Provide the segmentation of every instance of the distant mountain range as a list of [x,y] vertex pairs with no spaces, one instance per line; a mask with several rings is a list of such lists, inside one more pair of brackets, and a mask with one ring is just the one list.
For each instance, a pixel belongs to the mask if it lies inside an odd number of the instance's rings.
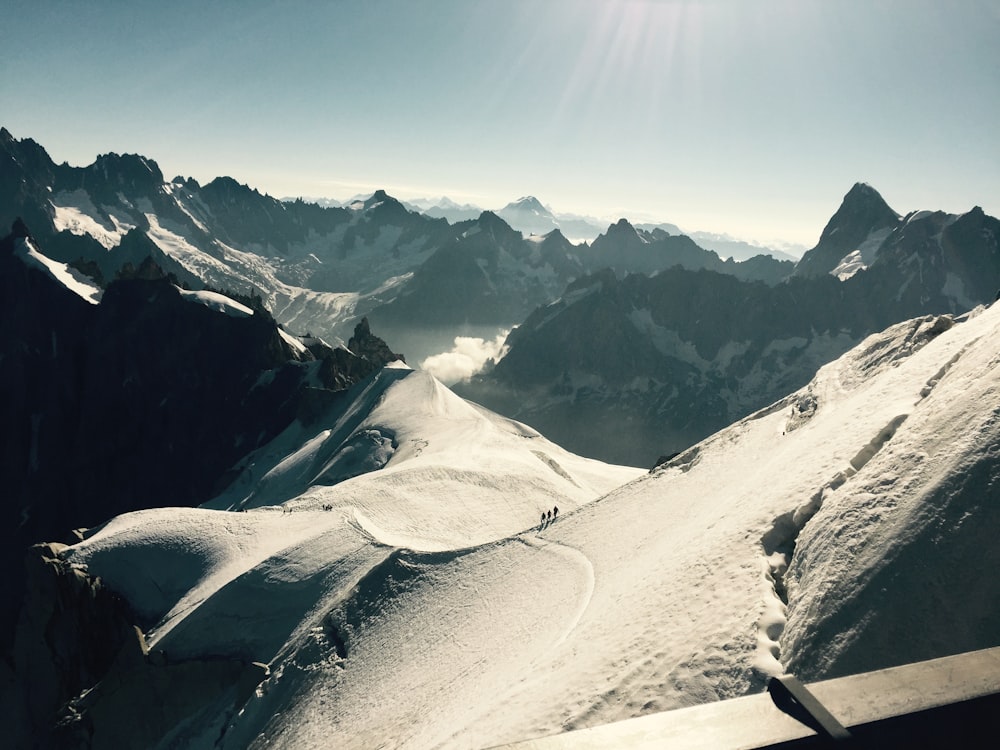
[[[451,347],[456,335],[493,336],[520,323],[535,307],[558,298],[567,283],[606,262],[586,244],[573,244],[558,230],[526,238],[496,214],[483,212],[454,224],[413,211],[383,191],[336,206],[324,207],[302,201],[281,202],[224,176],[204,185],[179,177],[166,182],[154,160],[138,155],[105,154],[84,169],[54,164],[42,147],[30,139],[19,140],[0,128],[0,222],[7,226],[20,216],[50,257],[87,267],[104,281],[113,279],[125,265],[136,267],[147,257],[194,289],[204,285],[259,296],[278,322],[293,331],[321,337],[335,343],[346,338],[363,315],[415,363]],[[651,245],[652,258],[639,252],[615,263],[620,272],[648,271],[677,264],[731,271],[742,266],[721,264],[716,255],[677,238],[674,243],[685,252],[674,257],[662,243]],[[516,212],[523,216],[539,210],[537,201],[528,198]],[[775,279],[784,273],[776,263],[766,274]]]
[[[848,193],[819,240],[783,282],[764,285],[748,279],[749,261],[730,274],[676,267],[653,275],[600,273],[574,281],[560,300],[540,308],[509,336],[507,355],[487,372],[455,387],[465,396],[531,424],[577,452],[623,463],[654,461],[657,454],[676,452],[807,382],[820,365],[894,322],[924,314],[959,313],[994,300],[1000,287],[1000,223],[977,207],[962,216],[927,211],[898,216],[872,187],[858,183]],[[615,251],[607,254],[609,264],[653,239],[619,223],[591,247],[598,252],[608,240],[618,238]]]
[[[533,196],[525,196],[493,211],[513,228],[527,235],[544,235],[557,229],[575,244],[592,242],[607,229],[607,224],[596,218],[567,213],[556,213]],[[807,248],[790,243],[774,246],[764,245],[709,231],[685,231],[671,223],[638,223],[634,227],[647,232],[659,230],[671,235],[687,235],[701,247],[715,252],[723,259],[731,258],[735,261],[747,260],[759,255],[769,255],[779,260],[796,261]],[[486,209],[470,204],[459,204],[445,196],[439,198],[402,200],[407,209],[435,218],[444,218],[453,224],[477,218]],[[326,207],[343,207],[364,199],[364,195],[344,201],[325,198],[308,198],[302,199]],[[284,198],[285,203],[300,199]]]
[[[977,208],[961,216],[927,212],[899,216],[869,185],[855,185],[823,231],[819,243],[797,263],[762,253],[741,261],[723,258],[670,225],[637,226],[620,219],[587,243],[572,243],[557,225],[561,219],[532,196],[454,223],[415,211],[381,190],[339,206],[279,201],[224,176],[203,186],[188,178],[165,181],[156,163],[145,156],[106,154],[84,169],[54,164],[40,145],[0,130],[0,222],[21,217],[46,255],[92,276],[100,286],[140,266],[147,257],[190,289],[213,288],[256,298],[288,331],[338,344],[348,338],[361,318],[414,365],[452,348],[458,336],[492,339],[510,329],[506,356],[489,371],[458,387],[465,395],[539,427],[582,453],[641,466],[691,443],[806,381],[818,366],[891,322],[926,313],[956,313],[992,299],[999,284],[996,221]],[[594,431],[595,416],[608,427]]]

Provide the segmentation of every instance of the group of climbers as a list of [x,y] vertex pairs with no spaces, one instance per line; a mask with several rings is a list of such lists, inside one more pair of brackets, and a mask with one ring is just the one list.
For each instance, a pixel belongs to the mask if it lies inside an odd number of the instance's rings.
[[539,530],[544,529],[549,524],[555,521],[559,512],[558,506],[554,506],[552,510],[545,511],[541,513],[541,518]]

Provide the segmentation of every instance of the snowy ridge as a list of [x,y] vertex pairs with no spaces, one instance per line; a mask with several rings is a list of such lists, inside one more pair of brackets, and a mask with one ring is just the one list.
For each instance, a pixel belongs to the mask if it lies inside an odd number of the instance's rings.
[[[186,726],[185,741],[191,747],[469,747],[488,746],[762,690],[766,676],[787,668],[808,680],[981,647],[1000,629],[993,570],[1000,560],[990,540],[998,527],[996,449],[998,443],[1000,306],[962,319],[925,317],[891,327],[822,369],[809,386],[716,434],[648,475],[573,457],[528,428],[465,403],[424,373],[392,369],[354,394],[353,410],[338,422],[295,427],[257,455],[216,507],[248,507],[248,512],[164,509],[119,517],[70,550],[68,559],[102,577],[146,613],[152,646],[177,655],[225,654],[269,662],[273,673],[226,728]],[[538,513],[555,503],[560,516],[538,528]]]
[[14,252],[26,262],[42,270],[63,286],[91,304],[98,304],[103,296],[103,290],[87,276],[63,263],[53,260],[42,254],[30,238],[23,238],[19,240]]
[[191,291],[178,288],[179,293],[185,298],[203,305],[217,311],[236,317],[249,317],[253,315],[253,310],[246,306],[220,293],[204,291]]
[[[177,181],[147,186],[148,194],[134,195],[98,193],[82,188],[56,191],[48,197],[55,231],[94,238],[109,254],[108,264],[129,230],[140,229],[166,255],[203,283],[219,288],[258,293],[279,322],[301,332],[309,331],[333,340],[347,334],[358,309],[364,312],[395,295],[395,290],[436,248],[426,233],[406,235],[403,226],[380,225],[374,233],[365,229],[368,216],[386,202],[360,203],[353,219],[329,223],[322,233],[312,230],[278,250],[265,238],[236,240],[228,237],[224,225],[202,198],[200,186]],[[150,164],[141,159],[139,165],[147,172],[153,172]],[[241,186],[235,185],[229,189],[239,195]],[[263,205],[267,200],[255,193]],[[267,206],[256,210],[267,213]]]

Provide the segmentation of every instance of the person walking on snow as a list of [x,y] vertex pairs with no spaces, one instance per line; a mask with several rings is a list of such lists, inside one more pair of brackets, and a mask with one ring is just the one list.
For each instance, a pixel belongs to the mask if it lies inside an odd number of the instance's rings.
[[557,506],[554,506],[553,510],[552,511],[552,515],[553,521],[557,518],[559,510]]

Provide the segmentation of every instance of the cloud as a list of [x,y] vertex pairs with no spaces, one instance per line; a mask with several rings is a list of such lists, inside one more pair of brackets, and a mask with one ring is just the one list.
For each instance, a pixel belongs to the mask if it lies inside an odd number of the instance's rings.
[[453,348],[449,351],[430,356],[421,363],[421,368],[429,372],[439,380],[448,385],[468,379],[480,371],[489,359],[498,360],[506,354],[507,348],[503,345],[510,330],[503,330],[492,340],[475,337],[455,337]]

